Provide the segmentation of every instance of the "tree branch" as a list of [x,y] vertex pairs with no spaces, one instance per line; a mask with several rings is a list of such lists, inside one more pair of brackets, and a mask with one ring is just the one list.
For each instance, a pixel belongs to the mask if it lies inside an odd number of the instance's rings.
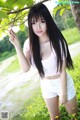
[[11,14],[15,14],[23,11],[27,9],[29,9],[33,6],[37,4],[42,3],[50,0],[44,0],[31,6],[20,9],[12,12],[11,11],[7,13],[8,15]]

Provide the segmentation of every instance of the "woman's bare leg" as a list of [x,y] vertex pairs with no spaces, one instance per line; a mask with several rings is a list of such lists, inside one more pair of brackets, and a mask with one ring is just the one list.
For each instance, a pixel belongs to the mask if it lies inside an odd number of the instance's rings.
[[69,100],[68,101],[65,105],[66,109],[69,114],[72,114],[77,115],[78,109],[76,95],[73,99]]
[[45,99],[46,104],[49,112],[50,114],[51,120],[60,120],[59,115],[60,117],[59,106],[59,99],[57,95],[56,97]]

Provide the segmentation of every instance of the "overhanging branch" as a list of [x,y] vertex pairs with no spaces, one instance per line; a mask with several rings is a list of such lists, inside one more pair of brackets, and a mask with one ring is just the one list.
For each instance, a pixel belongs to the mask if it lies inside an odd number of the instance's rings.
[[[23,11],[31,8],[33,5],[32,6],[26,7],[12,12],[13,11],[11,11],[7,13],[8,15],[11,14],[15,14]],[[35,4],[35,5],[41,3],[48,1],[50,0],[44,0],[40,2]]]

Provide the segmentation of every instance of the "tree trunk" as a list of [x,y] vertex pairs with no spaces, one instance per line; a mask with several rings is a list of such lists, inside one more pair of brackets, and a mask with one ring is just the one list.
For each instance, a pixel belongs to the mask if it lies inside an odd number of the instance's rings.
[[71,2],[71,4],[70,4],[73,16],[76,22],[76,24],[80,32],[80,0],[70,0]]

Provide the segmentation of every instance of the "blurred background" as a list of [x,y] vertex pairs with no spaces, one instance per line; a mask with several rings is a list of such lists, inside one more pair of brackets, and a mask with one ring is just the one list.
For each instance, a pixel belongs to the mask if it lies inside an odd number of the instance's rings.
[[[69,48],[72,58],[74,62],[75,71],[69,71],[72,76],[74,79],[74,83],[76,88],[79,108],[80,110],[80,93],[79,95],[80,87],[80,59],[80,0],[12,0],[14,1],[6,0],[0,0],[0,116],[1,120],[2,120],[2,112],[6,113],[7,111],[8,115],[9,113],[8,120],[49,120],[49,115],[43,99],[41,95],[40,84],[39,77],[37,73],[36,68],[35,70],[31,67],[30,71],[27,73],[23,73],[23,72],[20,68],[16,52],[13,46],[9,41],[8,30],[12,28],[16,33],[20,41],[22,47],[23,49],[24,41],[29,38],[28,37],[28,31],[27,18],[28,12],[30,7],[37,3],[41,2],[47,6],[55,22],[60,30],[64,36],[69,46]],[[61,110],[62,116],[61,114],[62,119],[60,120],[67,120],[75,116],[68,116],[66,112],[64,107],[62,105]],[[79,114],[77,119],[79,119],[80,120],[80,116]]]

